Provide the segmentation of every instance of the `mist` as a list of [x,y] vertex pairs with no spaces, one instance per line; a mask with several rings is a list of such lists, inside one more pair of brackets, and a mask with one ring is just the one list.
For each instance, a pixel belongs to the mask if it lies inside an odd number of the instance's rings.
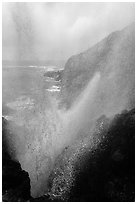
[[[109,80],[106,87],[106,80],[109,78],[103,78],[102,74],[98,72],[94,74],[94,75],[87,85],[87,86],[71,107],[70,109],[66,110],[58,107],[58,100],[54,100],[52,97],[48,99],[50,104],[39,108],[35,110],[36,114],[33,114],[33,118],[28,120],[28,116],[26,114],[23,127],[19,127],[12,125],[14,124],[9,125],[9,129],[13,132],[13,136],[7,139],[10,148],[14,153],[12,158],[20,162],[22,169],[29,173],[31,188],[31,196],[35,198],[43,195],[48,192],[48,180],[54,166],[54,163],[56,159],[61,153],[65,147],[71,146],[75,141],[80,139],[85,135],[87,135],[93,131],[97,120],[100,116],[104,114],[111,119],[112,119],[115,114],[119,113],[126,108],[127,98],[124,97],[123,99],[119,97],[115,98],[117,95],[117,91],[115,92],[112,84]],[[111,80],[116,78],[111,72]],[[102,93],[106,96],[105,100],[102,100]],[[115,102],[120,99],[120,106]],[[113,93],[113,97],[111,97],[111,93]],[[107,88],[108,84],[110,88]]]
[[2,30],[3,34],[2,38],[3,48],[3,60],[47,60],[51,59],[60,60],[67,60],[71,55],[76,54],[85,50],[93,45],[113,31],[121,29],[129,24],[134,21],[134,3],[88,3],[84,4],[83,2],[79,3],[22,3],[3,3],[2,22]]
[[[30,77],[34,73],[34,78],[28,77],[26,73],[19,78],[20,71],[15,70],[18,79],[17,86],[22,83],[19,93],[23,90],[26,95],[26,90],[22,88],[25,83],[26,86],[28,80],[28,89],[32,81],[36,85],[32,88],[36,91],[40,89],[38,96],[42,95],[37,101],[31,113],[26,111],[15,112],[17,123],[9,122],[9,129],[12,133],[12,137],[7,138],[8,145],[12,152],[12,159],[21,163],[21,168],[29,174],[31,189],[31,196],[35,198],[42,196],[47,193],[49,189],[48,182],[49,177],[54,167],[55,162],[58,156],[62,153],[63,149],[71,145],[77,140],[93,131],[97,120],[100,116],[104,115],[112,119],[115,114],[119,113],[123,110],[128,108],[129,93],[131,90],[132,82],[126,83],[123,72],[115,66],[109,69],[109,59],[103,72],[96,70],[80,94],[68,110],[59,106],[60,99],[52,96],[48,93],[44,83],[45,78],[41,80],[41,75],[39,76],[31,70]],[[34,61],[51,60],[66,60],[71,56],[87,49],[98,42],[112,32],[121,29],[134,21],[134,3],[3,3],[3,21],[2,25],[3,29],[3,36],[2,40],[3,46],[3,60],[23,61],[28,60]],[[118,61],[119,53],[116,53],[114,59],[109,58],[114,64]],[[20,126],[18,119],[22,118],[22,123]],[[114,51],[118,51],[116,50],[114,44]],[[7,81],[8,86],[11,84]],[[122,43],[122,39],[118,44]],[[40,84],[37,88],[37,83]]]
[[15,126],[11,123],[9,126],[10,131],[14,134],[8,138],[9,147],[13,153],[13,159],[19,161],[21,165],[22,169],[29,173],[31,188],[31,196],[35,198],[43,195],[48,192],[48,182],[49,176],[54,166],[54,163],[59,154],[63,151],[64,148],[70,145],[82,136],[83,136],[83,133],[87,133],[94,129],[95,122],[99,115],[98,116],[97,108],[95,104],[95,101],[99,87],[100,81],[100,73],[96,73],[91,80],[82,94],[70,110],[58,109],[58,101],[54,100],[50,97],[50,105],[43,108],[39,108],[33,116],[32,120],[28,120],[26,115],[23,127]]

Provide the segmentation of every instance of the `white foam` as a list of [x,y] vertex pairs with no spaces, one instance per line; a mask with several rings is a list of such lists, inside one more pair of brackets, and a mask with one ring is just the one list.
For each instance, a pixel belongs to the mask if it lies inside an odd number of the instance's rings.
[[60,92],[60,87],[55,85],[53,85],[50,89],[46,89],[47,91],[52,92]]

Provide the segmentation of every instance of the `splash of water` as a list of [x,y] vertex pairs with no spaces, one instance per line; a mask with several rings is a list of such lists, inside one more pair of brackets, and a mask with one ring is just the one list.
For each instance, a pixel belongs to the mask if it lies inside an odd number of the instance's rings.
[[[32,197],[38,197],[44,195],[48,190],[48,179],[51,172],[53,168],[55,160],[65,147],[70,145],[77,139],[82,136],[86,135],[89,131],[93,130],[96,120],[103,114],[109,117],[115,114],[124,109],[127,100],[123,97],[117,97],[118,88],[117,87],[115,81],[116,76],[112,74],[108,77],[103,77],[98,71],[90,81],[85,89],[77,99],[69,110],[58,109],[58,102],[54,98],[48,99],[50,105],[46,105],[46,107],[42,105],[35,110],[35,115],[34,113],[30,119],[29,113],[24,116],[24,122],[23,127],[17,128],[14,129],[14,136],[12,139],[12,144],[14,144],[15,154],[16,159],[20,162],[22,168],[29,173],[31,188],[31,193]],[[117,100],[120,100],[120,104],[116,104]]]
[[31,188],[31,193],[32,197],[38,197],[44,195],[48,190],[48,178],[51,172],[56,158],[66,146],[70,145],[82,132],[93,126],[96,116],[94,110],[94,106],[92,106],[96,97],[100,79],[100,73],[96,73],[84,91],[79,98],[75,103],[70,110],[66,111],[59,109],[57,105],[52,98],[50,106],[46,108],[36,112],[31,119],[25,116],[24,121],[23,127],[18,128],[14,129],[14,138],[12,138],[12,143],[14,143],[14,146],[16,158],[20,163],[22,168],[29,173]]
[[96,73],[87,86],[84,91],[79,97],[73,105],[70,110],[67,111],[63,116],[63,121],[65,121],[65,132],[70,135],[66,136],[70,139],[70,141],[77,137],[79,135],[83,133],[93,126],[96,118],[96,112],[93,105],[94,103],[95,98],[96,98],[99,86],[100,78],[101,77],[99,72],[97,73]]

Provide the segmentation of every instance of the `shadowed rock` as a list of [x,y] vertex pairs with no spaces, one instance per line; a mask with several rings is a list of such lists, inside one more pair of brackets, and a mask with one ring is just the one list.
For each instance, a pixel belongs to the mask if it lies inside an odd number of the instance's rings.
[[27,201],[30,197],[30,180],[27,172],[26,172],[22,170],[20,165],[19,162],[12,159],[10,150],[8,146],[7,139],[7,134],[12,137],[8,129],[8,122],[6,119],[2,118],[2,200],[5,202],[14,202]]
[[134,201],[135,185],[135,145],[134,141],[135,137],[134,120],[134,110],[128,112],[126,111],[118,115],[116,115],[112,121],[108,119],[104,116],[99,119],[95,128],[95,132],[88,135],[84,137],[80,140],[76,142],[70,147],[66,148],[58,158],[56,162],[55,167],[52,174],[50,178],[50,198],[54,201],[97,201],[122,202],[120,201],[127,202]]

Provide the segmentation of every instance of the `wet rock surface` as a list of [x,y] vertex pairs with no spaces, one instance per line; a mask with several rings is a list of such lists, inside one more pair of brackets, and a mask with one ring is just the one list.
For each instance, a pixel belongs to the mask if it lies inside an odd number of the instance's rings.
[[109,202],[116,201],[114,202],[123,201],[134,201],[135,181],[135,147],[134,138],[135,134],[134,125],[134,110],[128,112],[126,111],[121,114],[115,116],[115,118],[111,121],[104,116],[99,119],[96,126],[94,134],[83,138],[78,142],[78,141],[70,147],[66,148],[58,158],[56,162],[55,167],[52,174],[50,178],[50,183],[51,187],[50,194],[51,201],[111,201]]

